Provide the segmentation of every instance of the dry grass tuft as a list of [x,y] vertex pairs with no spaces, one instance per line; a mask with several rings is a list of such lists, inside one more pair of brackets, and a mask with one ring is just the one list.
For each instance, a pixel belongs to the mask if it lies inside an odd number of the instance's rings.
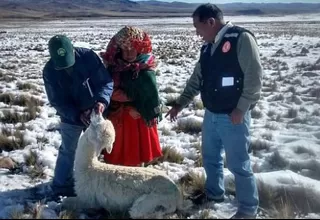
[[195,161],[194,166],[197,167],[203,167],[203,159],[201,155],[199,155]]
[[26,204],[24,208],[22,209],[13,209],[9,214],[9,218],[12,219],[43,219],[43,204],[40,202],[38,202],[34,204]]
[[311,88],[310,94],[311,96],[316,98],[319,99],[320,99],[320,88],[313,88],[312,90]]
[[191,134],[200,133],[202,129],[202,121],[192,120],[178,120],[176,130],[182,132]]
[[27,95],[21,94],[23,95],[15,95],[11,93],[4,93],[0,95],[0,102],[2,102],[9,105],[15,105],[27,107],[30,106],[41,106],[44,104],[43,101],[33,97],[34,96]]
[[274,167],[281,169],[284,169],[289,166],[289,162],[283,157],[280,155],[279,151],[275,151],[270,157],[269,159],[269,163]]
[[179,184],[182,190],[184,195],[187,196],[194,194],[196,194],[200,192],[204,192],[205,188],[205,181],[206,179],[204,174],[193,172],[195,171],[191,171],[187,173],[180,179]]
[[32,219],[42,219],[43,208],[43,204],[40,203],[42,202],[38,202],[31,208],[30,212],[31,212]]
[[194,108],[196,110],[203,110],[204,108],[203,102],[201,100],[197,99],[196,98],[193,102]]
[[79,219],[79,214],[74,211],[65,210],[59,213],[59,219]]
[[290,219],[294,218],[298,216],[305,215],[311,212],[318,212],[320,207],[320,198],[318,197],[316,192],[314,192],[312,188],[307,189],[306,187],[302,186],[296,186],[273,188],[261,181],[259,181],[258,186],[260,201],[260,205],[263,209],[267,210],[272,218],[283,219]]
[[287,117],[290,118],[296,118],[297,117],[299,112],[298,109],[294,108],[290,108],[289,110],[288,108]]
[[211,210],[209,209],[203,209],[205,210],[201,210],[200,213],[198,217],[198,219],[212,219],[210,214]]
[[175,88],[171,86],[168,86],[163,89],[159,91],[162,92],[169,94],[167,93],[176,93],[177,92]]
[[30,83],[25,83],[19,82],[18,81],[17,86],[19,90],[25,90],[23,91],[28,90],[36,90],[37,88],[34,84]]
[[254,154],[258,151],[264,150],[269,151],[272,145],[271,144],[271,143],[263,139],[255,139],[257,140],[252,140],[250,143],[250,150],[253,151]]
[[36,165],[39,159],[39,158],[38,154],[34,151],[30,150],[29,152],[30,153],[24,156],[25,162],[26,165],[28,166],[32,166]]
[[312,113],[312,116],[320,116],[320,110],[319,109],[315,109]]
[[25,219],[25,215],[23,211],[19,209],[13,209],[13,211],[12,209],[8,215],[8,218],[11,219]]
[[40,164],[36,163],[32,168],[28,170],[28,175],[29,175],[31,179],[35,179],[40,178],[42,179],[46,178],[46,175],[44,171],[44,167]]
[[37,114],[37,112],[35,108],[29,108],[25,110],[25,113],[20,113],[16,111],[5,110],[1,113],[3,113],[3,117],[0,118],[0,120],[2,123],[15,124],[19,123],[23,123],[27,122],[36,118]]
[[298,154],[307,154],[312,157],[315,157],[316,155],[315,151],[313,149],[302,146],[297,146],[295,149],[295,153]]
[[162,150],[163,156],[159,158],[155,159],[155,160],[145,164],[145,166],[153,165],[161,163],[165,161],[180,164],[182,164],[184,159],[184,156],[180,153],[173,147],[169,146],[166,146],[162,148]]
[[[13,132],[13,134],[11,134],[11,132],[9,137],[8,134],[2,134],[3,130],[0,134],[0,149],[6,151],[11,151],[19,149],[23,149],[29,144],[24,140],[23,135],[23,133],[22,132],[17,130],[18,131]],[[4,132],[9,132],[7,131],[6,131]]]
[[162,128],[158,130],[162,131],[161,132],[161,135],[166,136],[170,136],[171,134],[171,133],[170,129],[169,129],[165,127]]
[[29,168],[27,172],[31,179],[41,178],[45,178],[46,176],[45,171],[44,173],[44,168],[39,159],[40,159],[38,155],[35,151],[30,150],[29,153],[30,154],[25,155],[24,160],[25,158],[25,163]]
[[251,113],[251,117],[255,119],[258,119],[263,117],[263,113],[259,110],[255,108],[253,109],[252,109]]

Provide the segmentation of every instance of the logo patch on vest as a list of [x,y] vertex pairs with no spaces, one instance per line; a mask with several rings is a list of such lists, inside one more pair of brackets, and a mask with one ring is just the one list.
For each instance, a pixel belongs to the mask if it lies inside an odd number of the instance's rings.
[[227,53],[231,48],[231,43],[228,41],[226,41],[223,46],[222,48],[222,52],[225,53]]

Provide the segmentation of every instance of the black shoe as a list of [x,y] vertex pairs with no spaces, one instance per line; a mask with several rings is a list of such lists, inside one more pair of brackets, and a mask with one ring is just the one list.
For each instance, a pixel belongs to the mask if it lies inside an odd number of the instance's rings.
[[201,193],[195,193],[188,198],[195,204],[198,205],[206,204],[204,203],[211,202],[220,203],[224,202],[224,197],[217,199],[213,199],[208,197],[204,192],[199,192]]
[[230,219],[256,219],[256,215],[250,215],[238,212],[237,213],[233,215]]

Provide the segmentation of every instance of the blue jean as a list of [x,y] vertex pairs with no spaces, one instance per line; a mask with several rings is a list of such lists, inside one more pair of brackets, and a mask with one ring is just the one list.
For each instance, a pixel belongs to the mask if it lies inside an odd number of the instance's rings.
[[55,168],[53,180],[51,186],[52,189],[55,194],[69,195],[74,193],[74,182],[73,173],[74,165],[75,153],[77,146],[78,141],[81,134],[84,129],[84,126],[81,126],[64,123],[61,123],[60,128],[60,132],[62,141],[59,150]]
[[230,116],[226,114],[215,114],[205,109],[205,113],[202,128],[202,149],[203,165],[207,176],[205,186],[205,191],[208,197],[214,199],[218,199],[223,197],[225,192],[224,186],[223,167],[223,159],[222,154],[224,148],[227,162],[227,167],[235,177],[236,196],[238,201],[238,212],[250,215],[256,215],[259,201],[256,180],[253,174],[250,163],[250,158],[248,152],[250,132],[250,124],[251,116],[249,110],[244,116],[243,123],[236,125],[232,124]]

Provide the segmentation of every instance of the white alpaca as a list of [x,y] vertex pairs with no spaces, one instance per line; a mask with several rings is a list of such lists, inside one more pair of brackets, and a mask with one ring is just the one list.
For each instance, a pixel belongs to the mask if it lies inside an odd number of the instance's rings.
[[104,120],[101,115],[91,115],[91,124],[80,138],[76,152],[75,161],[75,190],[78,197],[68,198],[62,203],[67,207],[71,205],[75,208],[103,208],[108,211],[124,213],[128,210],[131,218],[163,218],[163,215],[175,212],[177,210],[181,210],[182,200],[182,195],[176,184],[162,171],[150,168],[140,167],[132,167],[113,165],[99,162],[97,157],[104,147],[109,154],[112,151],[113,143],[115,139],[115,132],[112,123],[108,120]]

